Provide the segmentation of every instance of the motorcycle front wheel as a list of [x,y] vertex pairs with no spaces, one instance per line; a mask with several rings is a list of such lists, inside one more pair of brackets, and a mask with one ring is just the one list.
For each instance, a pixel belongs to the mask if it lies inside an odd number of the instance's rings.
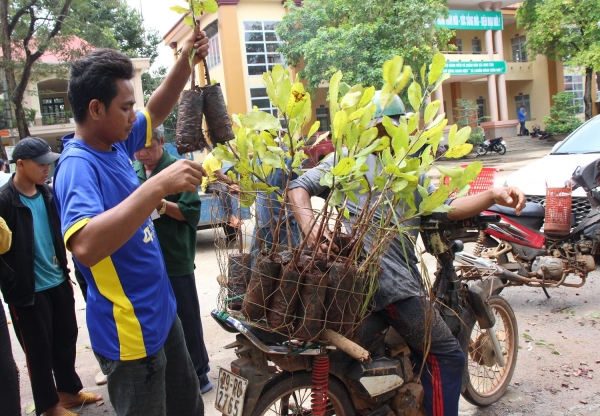
[[502,144],[498,144],[496,148],[496,152],[501,155],[504,155],[506,152],[506,146]]
[[479,146],[477,150],[477,155],[483,156],[483,155],[487,154],[487,149],[482,146]]
[[[265,387],[253,411],[251,416],[276,415],[280,416],[285,415],[303,416],[311,413],[312,374],[308,372],[298,372],[294,373],[284,372],[271,380]],[[328,399],[326,415],[350,416],[355,414],[353,402],[345,386],[335,378],[330,376],[328,387]]]
[[492,296],[487,300],[493,311],[496,319],[496,323],[493,329],[497,336],[506,363],[505,367],[500,367],[497,363],[492,342],[488,335],[486,330],[482,330],[476,322],[473,328],[469,345],[468,362],[469,380],[463,396],[469,403],[479,406],[487,406],[496,402],[503,396],[511,380],[516,366],[518,350],[518,331],[516,318],[510,304],[503,298],[499,296]]

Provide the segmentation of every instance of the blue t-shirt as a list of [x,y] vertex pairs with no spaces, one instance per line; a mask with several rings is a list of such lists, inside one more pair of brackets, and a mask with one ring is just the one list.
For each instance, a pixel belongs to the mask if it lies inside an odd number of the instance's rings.
[[[89,269],[74,259],[84,276],[88,285],[87,310],[87,322],[92,348],[95,352],[112,360],[136,360],[155,353],[162,347],[170,330],[176,314],[176,303],[167,274],[159,243],[152,223],[149,217],[128,241],[110,256]],[[98,151],[70,135],[63,137],[64,148],[56,168],[54,189],[55,199],[61,221],[63,237],[68,249],[70,236],[85,226],[90,219],[116,206],[132,194],[140,186],[132,164],[134,152],[142,148],[152,139],[152,127],[147,113],[141,112],[127,141],[114,144],[111,151]],[[105,238],[111,238],[109,232]]]
[[521,108],[518,112],[518,116],[519,122],[525,122],[526,120],[525,111],[522,109]]
[[34,235],[33,236],[34,271],[35,279],[35,292],[39,292],[60,285],[66,278],[55,254],[54,243],[47,211],[43,198],[39,192],[31,197],[21,194],[19,194],[21,202],[30,209],[32,214]]

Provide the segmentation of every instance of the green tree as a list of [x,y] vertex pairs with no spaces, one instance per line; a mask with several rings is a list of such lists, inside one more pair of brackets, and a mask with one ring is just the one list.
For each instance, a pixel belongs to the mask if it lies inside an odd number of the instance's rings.
[[[144,103],[146,105],[151,95],[162,83],[166,77],[168,70],[165,66],[161,66],[151,72],[142,73],[142,87],[144,95]],[[176,105],[172,112],[168,116],[163,123],[166,141],[170,142],[174,141],[177,119],[178,105]]]
[[344,82],[351,84],[359,83],[380,88],[382,84],[382,64],[396,55],[404,56],[406,64],[413,66],[418,79],[420,68],[431,59],[436,50],[448,50],[448,42],[452,34],[449,30],[436,27],[436,19],[447,14],[444,0],[305,0],[300,8],[290,1],[285,4],[289,11],[284,17],[277,30],[278,35],[284,43],[278,50],[286,57],[288,64],[298,68],[304,63],[300,76],[307,80],[309,88],[316,88],[322,82],[327,82],[331,76],[339,70],[344,71]]
[[600,0],[588,0],[584,1],[570,0],[526,0],[517,12],[517,24],[528,31],[526,46],[531,53],[544,55],[549,59],[564,62],[565,65],[583,68],[585,73],[585,82],[584,103],[586,120],[592,117],[592,98],[593,72],[600,70],[600,7]]
[[564,134],[569,134],[579,127],[583,122],[575,116],[578,106],[573,104],[574,95],[570,93],[564,92],[553,96],[554,105],[550,108],[550,117],[544,117],[544,123],[546,126],[546,131],[553,135]]
[[[149,56],[152,60],[157,56],[156,45],[161,41],[155,31],[145,32],[143,28],[143,22],[139,13],[128,6],[124,0],[0,0],[0,19],[2,56],[0,60],[0,69],[5,72],[9,100],[14,111],[17,129],[21,138],[29,135],[26,116],[22,103],[29,82],[37,77],[45,77],[52,74],[66,79],[69,62],[81,56],[94,47],[112,47],[123,51],[132,57]],[[39,60],[44,53],[50,53],[56,56],[62,64],[43,64]],[[75,37],[87,42],[74,42]]]

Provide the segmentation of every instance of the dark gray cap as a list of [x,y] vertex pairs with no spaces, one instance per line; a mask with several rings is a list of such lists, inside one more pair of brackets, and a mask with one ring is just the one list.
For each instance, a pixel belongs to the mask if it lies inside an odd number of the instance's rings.
[[60,154],[52,152],[51,148],[45,140],[35,137],[28,137],[19,141],[14,148],[12,155],[11,163],[15,163],[19,159],[23,160],[30,159],[41,164],[50,164],[56,161],[60,156]]

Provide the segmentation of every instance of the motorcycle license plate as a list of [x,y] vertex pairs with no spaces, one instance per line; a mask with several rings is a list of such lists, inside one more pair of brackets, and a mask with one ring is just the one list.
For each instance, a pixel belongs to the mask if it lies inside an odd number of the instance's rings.
[[215,408],[226,416],[241,416],[243,411],[244,401],[248,380],[222,368],[220,367],[218,384],[215,403]]

